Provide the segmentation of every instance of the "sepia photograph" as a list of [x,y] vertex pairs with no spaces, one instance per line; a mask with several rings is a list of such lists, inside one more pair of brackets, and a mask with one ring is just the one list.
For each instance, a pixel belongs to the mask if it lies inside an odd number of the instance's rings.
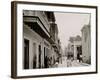
[[11,5],[11,15],[12,13],[11,22],[12,22],[11,29],[12,38],[11,39],[11,46],[12,50],[11,55],[11,77],[14,78],[27,78],[56,76],[70,75],[89,74],[97,73],[97,6],[79,5],[59,4],[43,3],[29,2],[17,1],[13,1]]
[[67,13],[59,12],[37,11],[27,10],[23,10],[23,31],[24,43],[23,64],[24,62],[23,68],[26,69],[35,69],[40,68],[38,69],[45,68],[51,68],[68,67],[75,67],[90,66],[91,64],[91,27],[90,23],[91,15],[88,13]]

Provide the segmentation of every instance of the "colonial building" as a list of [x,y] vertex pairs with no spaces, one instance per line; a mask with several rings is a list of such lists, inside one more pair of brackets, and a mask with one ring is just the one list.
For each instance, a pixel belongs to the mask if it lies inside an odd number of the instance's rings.
[[55,43],[51,43],[51,45],[54,50],[53,54],[51,55],[53,60],[53,64],[52,62],[53,65],[57,60],[58,62],[59,57],[61,54],[61,43],[59,37],[58,39],[58,35],[59,31],[56,23],[55,22],[55,17],[53,12],[44,12],[48,15],[47,16],[50,26],[50,39]]
[[81,37],[79,35],[75,37],[70,37],[69,42],[67,49],[67,56],[69,57],[73,57],[74,60],[80,59],[80,55],[82,55],[82,48]]
[[91,37],[90,28],[90,24],[86,25],[84,25],[81,31],[82,31],[82,52],[83,58],[83,62],[90,64],[91,64]]
[[55,17],[53,12],[38,11],[24,10],[23,11],[23,35],[24,39],[23,40],[24,44],[23,42],[24,47],[23,52],[23,68],[26,69],[42,68],[46,68],[49,67],[50,64],[54,64],[54,60],[55,61],[57,56],[56,56],[59,52],[58,35],[58,31],[57,24],[55,22]]

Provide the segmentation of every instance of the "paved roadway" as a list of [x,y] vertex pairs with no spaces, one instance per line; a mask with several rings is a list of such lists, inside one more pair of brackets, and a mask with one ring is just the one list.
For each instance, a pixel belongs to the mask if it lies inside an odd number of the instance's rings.
[[76,60],[72,60],[74,61],[69,60],[65,57],[62,58],[62,64],[61,62],[57,63],[57,67],[74,67],[83,66],[87,66],[90,65],[85,63],[79,62]]

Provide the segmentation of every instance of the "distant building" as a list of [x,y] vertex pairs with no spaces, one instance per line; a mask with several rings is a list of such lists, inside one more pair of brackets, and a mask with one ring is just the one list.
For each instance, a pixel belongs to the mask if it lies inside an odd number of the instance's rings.
[[83,58],[83,62],[91,64],[91,37],[90,28],[90,24],[86,25],[84,25],[81,31],[82,31],[82,52]]
[[80,55],[82,55],[82,47],[81,38],[78,34],[76,37],[70,37],[69,42],[67,49],[67,56],[69,57],[73,57],[74,60],[76,60],[80,58]]
[[59,40],[58,37],[58,31],[57,24],[55,22],[55,17],[53,12],[36,11],[27,10],[23,10],[23,33],[24,41],[23,39],[24,43],[23,41],[24,48],[23,53],[24,51],[23,56],[23,61],[24,67],[22,68],[26,69],[43,68],[48,68],[51,63],[54,64],[54,62],[55,62],[60,51],[59,52],[60,48],[59,47],[60,45],[58,41]]

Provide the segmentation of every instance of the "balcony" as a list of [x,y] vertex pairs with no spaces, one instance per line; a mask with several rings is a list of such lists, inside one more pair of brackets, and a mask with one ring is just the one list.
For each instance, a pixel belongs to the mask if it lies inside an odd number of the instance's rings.
[[[39,24],[41,21],[41,23],[47,31],[47,32],[51,32],[49,31],[50,29],[50,25],[48,21],[47,17],[43,11],[34,11],[28,10],[24,10],[23,14],[24,18],[26,15],[27,20],[28,22],[28,20],[32,22],[33,21],[34,22],[33,16],[35,19],[37,17],[39,20]],[[32,19],[32,20],[28,18],[29,17],[33,18]]]
[[50,34],[47,30],[47,28],[46,30],[43,24],[42,24],[38,17],[36,17],[24,16],[23,19],[25,24],[27,24],[30,28],[31,29],[40,35],[41,37],[46,38],[50,38]]

